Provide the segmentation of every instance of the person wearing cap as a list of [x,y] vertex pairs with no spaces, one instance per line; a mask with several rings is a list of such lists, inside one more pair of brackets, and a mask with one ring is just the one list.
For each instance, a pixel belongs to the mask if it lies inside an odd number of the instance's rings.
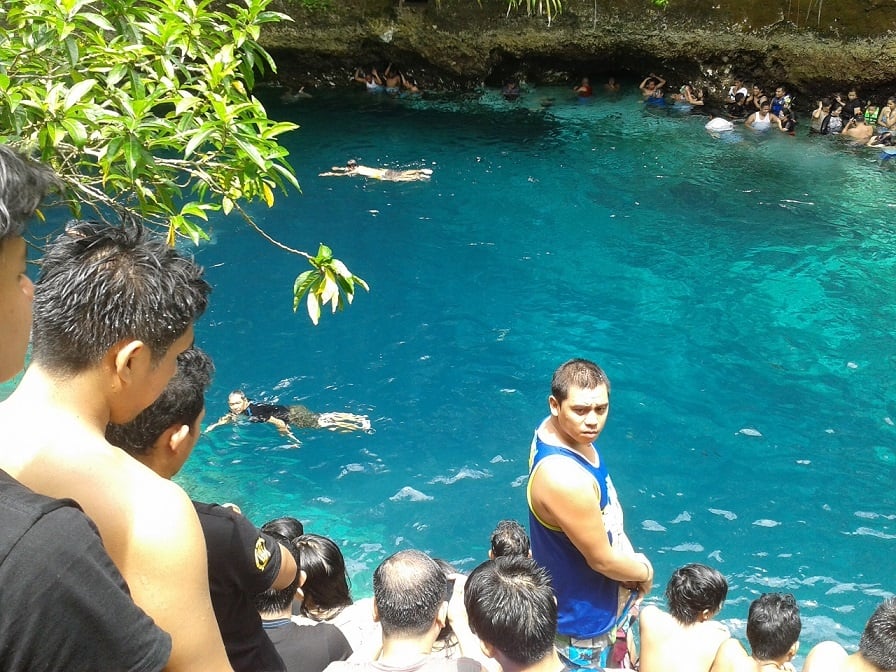
[[412,181],[429,180],[433,171],[427,168],[398,170],[386,168],[376,168],[360,165],[353,159],[349,159],[345,166],[333,166],[330,171],[321,173],[318,176],[350,176],[359,175],[377,180],[401,182]]

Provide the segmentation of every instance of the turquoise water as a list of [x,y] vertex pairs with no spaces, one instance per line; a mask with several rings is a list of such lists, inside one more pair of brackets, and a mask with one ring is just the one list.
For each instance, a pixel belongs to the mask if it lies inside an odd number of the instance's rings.
[[[607,370],[613,385],[611,416],[598,444],[624,504],[629,537],[656,565],[658,599],[672,569],[690,561],[714,564],[732,584],[722,619],[741,635],[748,605],[761,591],[793,591],[804,613],[803,653],[825,637],[853,646],[874,606],[895,590],[891,553],[896,539],[896,412],[893,291],[896,286],[895,174],[871,149],[851,149],[837,139],[740,133],[732,143],[707,136],[702,118],[645,116],[635,95],[578,105],[564,90],[544,90],[510,105],[494,94],[404,102],[355,92],[323,94],[287,108],[272,97],[268,112],[302,125],[287,141],[304,191],[257,212],[263,229],[286,244],[313,252],[322,240],[372,287],[347,311],[312,327],[304,313],[291,313],[291,286],[304,264],[234,221],[218,221],[198,256],[216,290],[196,335],[218,364],[206,421],[226,413],[226,392],[240,387],[257,400],[303,403],[318,411],[346,410],[371,415],[375,434],[303,433],[297,450],[266,426],[223,427],[201,440],[179,480],[198,499],[237,502],[255,523],[290,514],[341,543],[351,567],[356,595],[370,595],[370,573],[385,556],[401,548],[419,547],[468,571],[486,557],[490,532],[502,517],[525,521],[526,458],[533,429],[546,414],[551,372],[573,355],[594,359]],[[316,176],[352,156],[367,165],[433,168],[432,182],[399,184]],[[557,98],[552,108],[540,107],[544,95]]]

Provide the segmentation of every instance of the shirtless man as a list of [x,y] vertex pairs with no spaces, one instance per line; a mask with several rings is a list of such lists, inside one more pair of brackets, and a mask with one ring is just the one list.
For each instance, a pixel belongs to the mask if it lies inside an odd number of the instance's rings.
[[765,593],[751,603],[746,628],[746,632],[752,654],[748,655],[739,641],[733,638],[725,641],[720,647],[710,672],[775,672],[781,670],[788,672],[796,672],[792,662],[799,648],[799,638],[802,626],[799,608],[793,595],[780,593]]
[[713,619],[721,609],[727,595],[728,585],[724,577],[713,568],[697,563],[683,566],[675,571],[667,584],[666,595],[669,613],[665,613],[655,606],[648,606],[642,609],[639,616],[641,641],[640,671],[645,672],[709,672],[721,644],[731,636],[728,628]]
[[[36,494],[0,470],[0,666],[1,670],[43,670],[47,672],[80,670],[157,671],[167,665],[172,642],[131,599],[127,586],[106,552],[96,528],[73,501],[54,499]],[[57,178],[49,169],[0,144],[0,383],[22,370],[31,328],[31,309],[34,287],[25,271],[27,246],[22,232],[47,192],[56,186]],[[5,447],[15,449],[3,425]]]
[[864,116],[860,108],[856,108],[859,113],[855,114],[846,124],[841,134],[864,144],[874,135],[874,128],[866,123]]
[[549,402],[550,414],[536,429],[530,452],[530,473],[527,491],[532,557],[550,573],[558,604],[558,628],[557,645],[563,655],[579,666],[598,666],[603,652],[608,651],[621,615],[620,602],[636,591],[639,599],[651,591],[654,573],[653,567],[644,555],[634,552],[624,532],[622,508],[604,462],[594,445],[605,425],[609,409],[610,382],[602,369],[592,362],[574,358],[560,366],[553,375]]
[[90,222],[71,222],[64,233],[48,246],[34,293],[34,324],[32,332],[32,362],[16,390],[0,407],[4,439],[0,448],[0,467],[39,494],[75,499],[96,524],[110,557],[127,582],[133,598],[173,640],[167,670],[231,670],[210,603],[203,533],[190,500],[179,486],[160,477],[103,438],[108,422],[128,422],[156,399],[175,371],[177,356],[193,342],[193,322],[206,306],[209,289],[200,268],[133,223],[116,227]]
[[805,661],[802,672],[896,672],[896,597],[891,597],[879,605],[867,623],[860,640],[858,652],[850,655],[837,642],[825,641],[812,648]]
[[429,180],[433,172],[430,168],[398,170],[383,168],[374,168],[360,165],[352,158],[344,167],[336,166],[332,167],[331,171],[320,173],[319,176],[350,176],[359,175],[373,179],[399,182]]

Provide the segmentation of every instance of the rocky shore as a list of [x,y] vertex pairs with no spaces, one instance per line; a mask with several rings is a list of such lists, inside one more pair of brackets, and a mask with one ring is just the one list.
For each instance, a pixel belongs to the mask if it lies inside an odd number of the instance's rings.
[[382,66],[390,62],[413,74],[425,89],[462,90],[481,84],[498,85],[509,76],[545,84],[569,84],[588,74],[597,81],[611,75],[624,80],[638,80],[649,71],[660,73],[674,86],[690,81],[705,87],[710,94],[721,92],[734,75],[772,86],[782,82],[806,104],[820,96],[855,84],[864,96],[884,97],[896,93],[896,6],[891,0],[671,0],[662,8],[650,0],[563,0],[562,12],[550,22],[545,15],[526,16],[525,8],[508,13],[507,0],[316,0],[274,0],[271,9],[290,15],[294,21],[267,26],[261,41],[278,62],[278,79],[286,85],[311,88],[347,86],[354,67]]

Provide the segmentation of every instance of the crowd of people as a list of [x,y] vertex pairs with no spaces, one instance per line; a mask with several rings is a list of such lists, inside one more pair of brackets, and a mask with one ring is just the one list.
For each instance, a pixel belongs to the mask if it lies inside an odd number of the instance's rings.
[[[51,170],[0,145],[0,379],[6,381],[22,370],[30,334],[31,361],[11,395],[0,406],[0,636],[0,670],[207,670],[329,672],[545,672],[639,665],[644,672],[789,669],[800,631],[798,610],[792,595],[764,594],[750,608],[747,630],[751,654],[713,619],[725,599],[728,584],[714,568],[692,564],[675,571],[666,590],[669,612],[638,606],[655,581],[653,566],[626,538],[620,501],[595,444],[610,412],[610,381],[600,367],[584,358],[566,361],[553,374],[546,418],[533,433],[528,490],[529,533],[515,521],[502,521],[493,534],[490,555],[467,576],[419,550],[401,550],[382,561],[373,574],[372,599],[353,601],[341,549],[331,538],[306,532],[300,520],[285,515],[256,528],[235,506],[194,501],[171,479],[182,467],[199,437],[214,363],[194,342],[193,326],[207,306],[210,289],[199,266],[136,222],[108,223],[72,221],[46,249],[36,284],[26,274],[25,226],[57,181]],[[819,644],[807,655],[804,671],[896,670],[896,597],[875,610],[852,656],[832,641]],[[366,417],[255,403],[235,390],[224,423],[245,415],[288,432],[293,426],[369,430]],[[627,634],[636,622],[642,636],[639,650]]]

